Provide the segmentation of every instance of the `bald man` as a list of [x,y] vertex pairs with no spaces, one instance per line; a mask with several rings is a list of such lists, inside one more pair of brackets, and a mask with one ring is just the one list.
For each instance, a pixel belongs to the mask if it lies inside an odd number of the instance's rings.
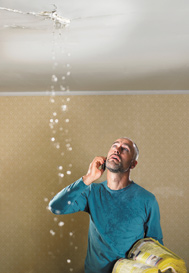
[[[121,258],[126,258],[129,250],[137,240],[147,237],[151,237],[163,244],[163,238],[160,223],[160,216],[158,203],[154,195],[140,186],[130,179],[130,171],[136,167],[139,154],[138,146],[130,138],[124,137],[116,140],[112,145],[106,157],[100,156],[94,158],[90,165],[87,173],[77,181],[65,188],[52,199],[49,204],[50,210],[56,214],[68,214],[80,211],[84,211],[88,213],[90,218],[88,237],[88,245],[87,254],[85,262],[85,273],[111,273],[114,265],[117,260]],[[107,168],[107,180],[101,183],[94,183],[104,172]]]

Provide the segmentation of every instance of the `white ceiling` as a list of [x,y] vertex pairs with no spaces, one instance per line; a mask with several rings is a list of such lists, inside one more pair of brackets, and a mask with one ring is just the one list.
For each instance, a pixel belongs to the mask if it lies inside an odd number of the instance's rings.
[[[0,93],[9,92],[42,92],[46,94],[51,91],[63,91],[68,88],[72,91],[91,91],[150,90],[189,90],[189,0],[160,0],[156,1],[150,0],[70,0],[34,0],[30,1],[20,0],[0,0]],[[55,20],[62,20],[62,26],[56,24],[51,18],[53,14]],[[66,28],[64,24],[69,24]],[[52,78],[53,74],[57,77]]]

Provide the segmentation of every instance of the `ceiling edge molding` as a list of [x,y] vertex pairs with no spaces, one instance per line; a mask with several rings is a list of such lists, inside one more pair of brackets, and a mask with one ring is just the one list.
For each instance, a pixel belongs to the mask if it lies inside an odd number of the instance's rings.
[[[98,95],[161,95],[165,94],[166,95],[171,94],[175,94],[179,95],[184,94],[189,94],[189,90],[129,90],[131,91],[124,90],[122,91],[71,91],[67,92],[57,91],[53,93],[53,96],[71,96]],[[11,96],[52,96],[52,93],[50,92],[32,91],[30,92],[0,92],[0,97]]]

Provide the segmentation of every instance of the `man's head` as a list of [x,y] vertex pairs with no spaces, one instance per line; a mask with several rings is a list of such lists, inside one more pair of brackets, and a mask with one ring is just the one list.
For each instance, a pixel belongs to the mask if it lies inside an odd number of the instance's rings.
[[126,137],[122,137],[122,138],[117,139],[112,145],[108,153],[106,162],[106,166],[109,171],[116,173],[123,173],[128,171],[136,166],[138,157],[139,155],[139,151],[137,145],[130,139]]

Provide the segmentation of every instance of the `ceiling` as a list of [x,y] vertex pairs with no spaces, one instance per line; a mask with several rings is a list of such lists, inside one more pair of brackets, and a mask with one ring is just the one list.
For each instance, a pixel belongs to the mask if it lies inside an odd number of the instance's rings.
[[40,93],[46,95],[52,92],[76,92],[83,91],[92,92],[127,91],[162,90],[166,92],[173,90],[188,92],[189,88],[189,30],[189,0],[161,0],[157,1],[147,0],[60,0],[34,0],[30,1],[20,0],[0,0],[0,94],[14,94],[19,93],[23,94]]

